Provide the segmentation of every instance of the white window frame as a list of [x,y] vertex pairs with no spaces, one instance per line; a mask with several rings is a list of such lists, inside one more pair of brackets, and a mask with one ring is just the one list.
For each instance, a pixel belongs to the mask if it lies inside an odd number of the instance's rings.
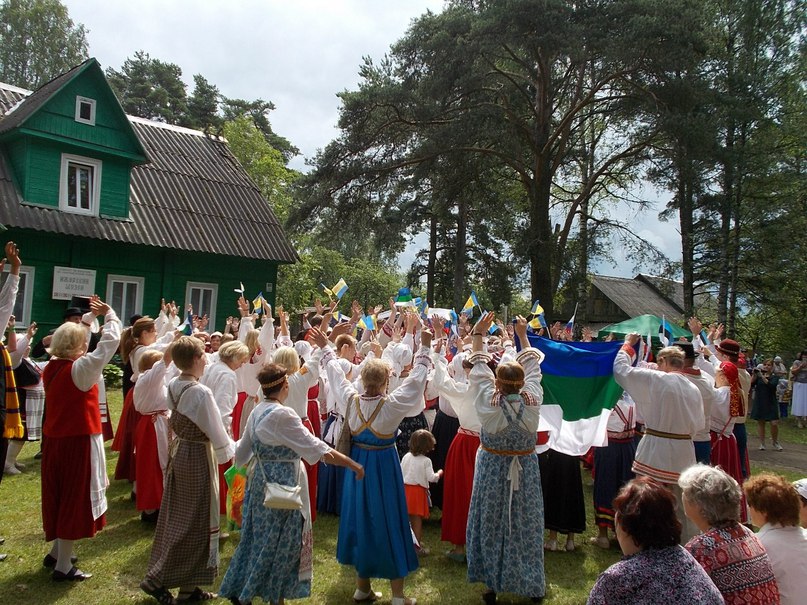
[[106,302],[111,305],[113,297],[113,287],[115,283],[132,284],[136,285],[135,308],[129,313],[123,314],[123,309],[114,309],[116,313],[124,324],[128,323],[129,317],[134,314],[142,314],[142,307],[145,278],[140,276],[133,276],[109,274],[107,277]]
[[[81,96],[76,96],[75,121],[81,123],[94,126],[96,122],[96,101],[97,100]],[[81,108],[83,104],[90,104],[90,119],[85,119],[81,117]]]
[[[102,166],[101,160],[70,154],[62,154],[59,195],[59,207],[61,211],[84,215],[95,216],[99,215]],[[70,207],[68,204],[68,169],[70,164],[79,164],[91,167],[93,171],[90,196],[90,208],[88,209]]]
[[[22,306],[22,316],[15,315],[16,324],[17,328],[27,328],[32,320],[31,315],[34,289],[35,271],[35,267],[22,265],[20,268],[20,275],[25,275],[25,286],[17,295],[17,301],[22,296],[23,303]],[[10,265],[7,263],[3,269],[3,273],[8,275],[10,272]]]
[[[185,305],[187,309],[187,304],[191,303],[191,290],[195,288],[201,290],[206,289],[211,291],[211,308],[208,314],[208,331],[215,326],[217,300],[218,284],[214,283],[196,282],[186,282]],[[200,309],[194,308],[193,315],[200,315]]]

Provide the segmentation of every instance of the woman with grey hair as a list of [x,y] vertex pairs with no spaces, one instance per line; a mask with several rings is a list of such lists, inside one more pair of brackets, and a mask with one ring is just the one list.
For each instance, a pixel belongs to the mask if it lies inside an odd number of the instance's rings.
[[779,592],[771,564],[764,547],[753,532],[739,522],[742,493],[737,481],[721,469],[701,464],[696,464],[682,472],[677,483],[682,488],[684,512],[702,533],[689,541],[685,547],[700,564],[711,578],[722,594],[727,605],[743,603],[763,603],[778,604],[780,600]]

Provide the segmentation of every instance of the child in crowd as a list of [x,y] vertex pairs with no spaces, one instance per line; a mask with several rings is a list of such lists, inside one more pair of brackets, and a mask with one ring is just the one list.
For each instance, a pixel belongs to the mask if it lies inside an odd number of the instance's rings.
[[179,371],[171,362],[171,346],[163,353],[157,350],[147,350],[140,358],[139,367],[140,377],[133,389],[133,401],[135,409],[142,415],[138,422],[135,432],[135,448],[137,452],[136,467],[136,483],[138,487],[137,508],[141,513],[141,521],[156,523],[163,494],[164,475],[167,467],[170,437],[167,384]]
[[436,441],[433,435],[429,431],[421,429],[414,432],[409,439],[409,452],[404,455],[401,464],[410,523],[414,534],[420,548],[419,554],[429,554],[429,550],[422,543],[422,521],[429,518],[430,499],[429,494],[429,483],[435,483],[440,480],[443,474],[443,469],[434,472],[431,459],[427,455],[435,449]]

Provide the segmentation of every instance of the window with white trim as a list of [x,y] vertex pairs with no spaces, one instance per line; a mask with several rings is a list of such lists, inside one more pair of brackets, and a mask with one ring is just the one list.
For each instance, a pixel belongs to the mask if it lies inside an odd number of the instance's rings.
[[208,318],[208,331],[213,330],[215,325],[215,313],[217,298],[218,284],[195,282],[187,282],[185,300],[187,305],[189,302],[193,308],[193,314],[201,317],[207,314]]
[[[20,267],[18,293],[13,311],[16,321],[17,327],[27,327],[32,320],[31,313],[33,294],[35,267],[24,265]],[[9,276],[10,267],[8,263],[4,267],[0,280],[0,290]]]
[[136,314],[142,314],[142,304],[144,284],[145,278],[136,276],[108,275],[107,280],[107,288],[105,301],[113,308],[124,323],[127,324],[130,317]]
[[94,126],[96,117],[96,100],[89,98],[80,96],[76,96],[75,121],[89,125]]
[[98,215],[100,199],[101,169],[103,164],[100,160],[68,154],[62,154],[59,205],[61,211],[90,215]]

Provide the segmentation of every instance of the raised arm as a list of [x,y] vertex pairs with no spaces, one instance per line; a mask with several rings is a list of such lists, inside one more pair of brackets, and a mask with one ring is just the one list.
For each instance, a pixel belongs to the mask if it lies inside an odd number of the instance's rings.
[[118,348],[121,334],[121,323],[114,311],[97,296],[93,296],[90,301],[91,312],[96,316],[104,315],[103,334],[94,351],[79,358],[72,364],[71,376],[76,387],[83,391],[87,391],[100,379],[103,368],[113,357]]

